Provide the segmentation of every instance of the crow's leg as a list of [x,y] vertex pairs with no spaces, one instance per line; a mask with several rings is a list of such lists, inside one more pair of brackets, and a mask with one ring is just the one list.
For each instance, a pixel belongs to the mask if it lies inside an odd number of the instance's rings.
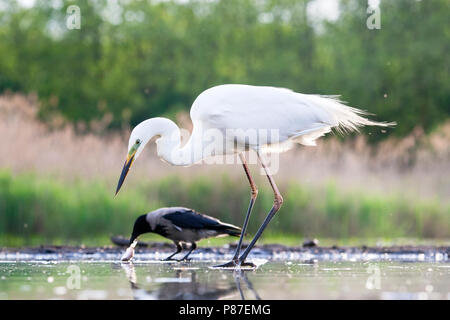
[[188,257],[197,247],[197,246],[195,242],[191,242],[191,247],[188,253],[182,258],[177,261],[189,261]]
[[166,258],[162,260],[164,261],[177,260],[172,258],[172,257],[181,252],[183,248],[182,247],[180,243],[179,242],[175,242],[176,248],[177,246],[177,251],[172,254]]

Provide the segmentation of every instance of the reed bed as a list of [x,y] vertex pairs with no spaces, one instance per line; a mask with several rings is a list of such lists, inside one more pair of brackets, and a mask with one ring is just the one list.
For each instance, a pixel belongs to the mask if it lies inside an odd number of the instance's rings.
[[[9,171],[0,171],[0,235],[12,234],[26,238],[39,235],[47,239],[58,238],[74,239],[116,234],[129,235],[136,216],[163,206],[188,206],[234,224],[242,224],[249,197],[247,186],[240,181],[224,175],[213,181],[207,176],[198,176],[192,179],[169,176],[151,182],[139,183],[130,187],[114,199],[110,185],[100,180],[76,180],[69,183],[55,180],[47,176],[42,177],[33,173],[13,174]],[[317,188],[295,183],[282,186],[285,200],[284,205],[270,226],[271,232],[297,235],[303,237],[347,238],[352,237],[397,237],[446,238],[450,231],[450,206],[435,200],[424,201],[407,199],[400,193],[387,196],[368,192],[361,190],[341,191],[336,184],[330,183]],[[260,190],[249,231],[254,233],[272,204],[272,191],[264,185]]]
[[[114,188],[124,160],[130,127],[118,132],[106,132],[101,120],[93,132],[85,132],[83,124],[72,126],[57,116],[44,122],[39,120],[37,99],[32,96],[5,94],[0,100],[0,236],[11,234],[27,237],[38,235],[51,238],[56,237],[74,238],[97,234],[128,233],[135,216],[161,206],[177,205],[187,206],[236,224],[241,224],[249,199],[249,187],[240,165],[195,165],[188,169],[170,166],[157,159],[153,145],[149,146],[134,166],[119,196],[113,200]],[[280,169],[275,177],[284,195],[285,203],[270,228],[275,232],[284,232],[306,236],[341,237],[449,237],[450,159],[450,121],[430,135],[425,135],[419,128],[402,140],[390,138],[374,146],[367,143],[363,135],[352,136],[344,140],[337,136],[321,140],[316,147],[298,147],[280,156]],[[252,166],[260,191],[250,231],[253,232],[271,206],[272,196],[265,178]],[[190,128],[189,116],[180,113],[175,120],[183,127]]]

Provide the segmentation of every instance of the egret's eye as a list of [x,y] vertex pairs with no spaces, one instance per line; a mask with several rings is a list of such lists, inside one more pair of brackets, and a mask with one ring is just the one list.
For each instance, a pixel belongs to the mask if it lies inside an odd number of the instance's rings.
[[140,138],[139,140],[138,138],[135,142],[135,144],[139,145],[141,142]]

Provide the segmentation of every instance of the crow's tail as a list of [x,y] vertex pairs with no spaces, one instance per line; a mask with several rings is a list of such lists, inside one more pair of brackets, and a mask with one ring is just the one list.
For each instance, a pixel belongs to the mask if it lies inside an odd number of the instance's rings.
[[227,234],[227,235],[239,237],[241,234],[241,228],[238,227],[233,225],[229,224],[222,223],[218,229],[221,232],[223,232],[223,234]]

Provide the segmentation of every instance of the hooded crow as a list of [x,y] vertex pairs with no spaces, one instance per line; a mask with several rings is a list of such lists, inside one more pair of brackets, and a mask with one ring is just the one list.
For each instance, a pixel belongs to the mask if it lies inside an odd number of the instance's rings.
[[134,256],[134,249],[137,243],[137,238],[142,234],[151,232],[159,234],[173,241],[177,248],[175,252],[163,260],[176,260],[172,257],[181,252],[183,248],[181,243],[191,243],[190,251],[179,261],[187,260],[188,256],[197,248],[196,242],[202,239],[213,237],[219,237],[229,235],[239,237],[241,233],[241,229],[233,225],[224,223],[217,219],[194,211],[194,210],[182,207],[170,207],[166,208],[161,208],[138,217],[135,222],[132,234],[129,241],[129,246],[121,259],[123,261],[128,261]]

